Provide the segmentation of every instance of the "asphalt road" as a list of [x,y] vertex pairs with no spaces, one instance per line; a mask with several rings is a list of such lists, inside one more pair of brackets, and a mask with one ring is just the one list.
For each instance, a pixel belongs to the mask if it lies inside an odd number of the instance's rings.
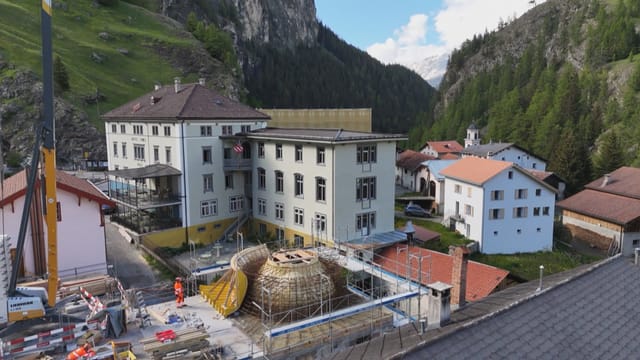
[[119,228],[105,218],[107,253],[107,262],[113,266],[110,273],[118,277],[125,288],[147,288],[158,284],[161,280],[158,272],[149,266],[143,256],[143,253],[125,239],[119,231]]

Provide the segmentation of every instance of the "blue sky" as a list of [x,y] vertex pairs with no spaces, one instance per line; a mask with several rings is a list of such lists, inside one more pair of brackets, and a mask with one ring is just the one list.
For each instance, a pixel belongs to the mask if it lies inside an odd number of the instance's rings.
[[[367,52],[384,63],[396,63],[407,65],[417,62],[429,56],[447,54],[454,48],[459,47],[462,42],[476,34],[495,29],[500,20],[504,21],[520,16],[534,5],[528,0],[343,0],[315,0],[317,17],[345,41]],[[538,5],[545,0],[536,0]]]

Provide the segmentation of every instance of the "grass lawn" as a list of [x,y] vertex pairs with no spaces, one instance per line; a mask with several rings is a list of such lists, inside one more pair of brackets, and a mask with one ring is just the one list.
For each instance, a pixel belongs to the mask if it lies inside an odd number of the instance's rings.
[[[507,270],[512,274],[525,280],[534,280],[539,278],[539,266],[544,265],[544,273],[546,275],[571,269],[583,264],[591,263],[600,259],[598,257],[579,254],[564,246],[560,246],[556,245],[556,249],[547,252],[523,253],[504,255],[489,255],[477,253],[471,255],[471,260],[490,265]],[[421,226],[441,234],[440,241],[431,241],[426,243],[423,247],[440,252],[447,253],[450,245],[456,246],[461,245],[465,245],[472,242],[460,234],[452,231],[438,223],[426,220],[412,220],[413,224]],[[402,227],[406,224],[406,219],[396,217],[395,222],[396,228]],[[555,236],[563,236],[559,231]]]

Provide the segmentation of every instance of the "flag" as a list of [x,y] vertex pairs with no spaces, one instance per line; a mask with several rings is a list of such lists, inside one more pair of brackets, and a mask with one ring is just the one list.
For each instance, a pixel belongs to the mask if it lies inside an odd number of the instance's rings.
[[243,148],[242,144],[238,143],[237,144],[233,146],[233,150],[237,153],[241,153],[243,152]]

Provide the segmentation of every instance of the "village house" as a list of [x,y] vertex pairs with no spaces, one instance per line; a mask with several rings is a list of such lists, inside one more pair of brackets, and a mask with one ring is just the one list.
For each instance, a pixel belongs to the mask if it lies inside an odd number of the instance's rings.
[[428,176],[428,190],[427,195],[434,198],[432,206],[438,214],[442,214],[444,212],[445,196],[444,177],[440,173],[441,170],[456,162],[457,160],[429,160],[423,163],[427,170]]
[[613,172],[593,181],[585,186],[584,190],[556,204],[562,211],[562,223],[571,231],[572,235],[612,254],[619,252],[626,256],[633,254],[635,248],[640,247],[640,169],[631,167],[621,167]]
[[393,231],[393,192],[381,191],[394,187],[394,165],[397,141],[406,140],[404,136],[332,129],[267,128],[269,116],[208,89],[203,80],[195,84],[182,84],[177,78],[173,86],[157,86],[155,90],[111,111],[104,115],[108,151],[111,195],[118,203],[118,212],[112,219],[123,224],[157,246],[179,246],[188,240],[197,243],[209,243],[234,235],[248,224],[255,224],[254,232],[301,246],[311,245],[315,241],[344,241],[365,235]]
[[555,196],[555,190],[547,184],[539,180],[526,170],[510,162],[493,160],[475,157],[465,157],[442,170],[440,174],[445,177],[445,200],[444,217],[450,221],[451,227],[468,238],[478,242],[480,252],[489,254],[504,253],[533,252],[543,250],[551,250],[553,239],[553,227]]
[[421,147],[420,152],[433,157],[437,159],[450,160],[454,159],[458,159],[463,148],[464,147],[454,140],[448,140],[444,141],[428,141]]
[[[106,247],[102,206],[115,206],[114,202],[109,199],[95,186],[87,180],[78,178],[61,170],[56,170],[57,203],[57,238],[58,274],[61,279],[70,279],[78,276],[101,275],[107,274]],[[44,206],[43,202],[42,185],[37,179],[31,207],[29,211],[30,219],[27,228],[20,276],[25,278],[46,276],[47,271],[47,231],[42,215]],[[0,192],[0,209],[3,220],[3,228],[2,233],[10,236],[12,249],[17,244],[21,219],[27,190],[27,172],[23,170],[4,180]]]
[[407,149],[399,154],[396,161],[396,184],[411,191],[420,192],[426,194],[428,187],[428,180],[429,176],[427,168],[423,163],[428,160],[432,160],[436,158],[433,156]]

